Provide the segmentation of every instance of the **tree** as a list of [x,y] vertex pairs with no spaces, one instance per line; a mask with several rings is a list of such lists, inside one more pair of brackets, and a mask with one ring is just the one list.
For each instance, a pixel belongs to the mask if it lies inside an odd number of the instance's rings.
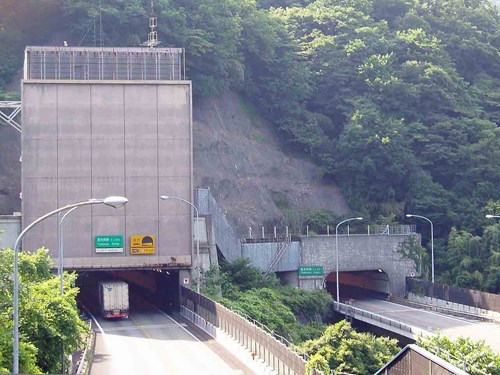
[[[61,364],[61,345],[63,345],[66,359],[80,344],[81,336],[86,330],[85,326],[79,317],[76,301],[77,289],[72,286],[76,278],[76,274],[65,274],[65,294],[61,295],[59,289],[59,279],[50,272],[50,260],[45,249],[40,249],[32,254],[21,252],[19,256],[19,322],[20,344],[20,371],[24,373],[39,373],[43,372],[56,373],[60,372]],[[12,317],[13,310],[11,293],[13,286],[13,282],[11,278],[14,256],[12,250],[7,249],[0,252],[0,306],[0,354],[0,369],[10,368],[12,361]]]
[[[452,340],[444,336],[438,335],[425,338],[419,338],[417,342],[419,346],[439,356],[461,368],[464,360],[468,364],[467,372],[474,375],[487,373],[492,375],[496,375],[500,374],[500,355],[494,353],[491,348],[484,344],[484,341],[475,342],[467,338],[461,337],[456,340]],[[452,355],[448,356],[443,350]],[[481,373],[477,371],[478,369]]]
[[321,370],[325,368],[325,359],[328,364],[328,371],[332,371],[346,372],[356,374],[363,374],[374,373],[380,368],[399,351],[397,344],[397,340],[384,337],[377,337],[368,333],[359,333],[354,330],[348,322],[344,320],[334,325],[328,326],[321,337],[317,339],[308,341],[299,345],[299,349],[310,356],[313,363],[319,363]]

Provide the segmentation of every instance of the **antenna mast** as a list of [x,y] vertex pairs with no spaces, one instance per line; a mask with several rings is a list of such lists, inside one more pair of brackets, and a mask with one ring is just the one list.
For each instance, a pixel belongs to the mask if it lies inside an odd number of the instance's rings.
[[151,0],[151,14],[149,19],[149,23],[150,31],[148,34],[148,39],[146,42],[142,43],[141,42],[141,46],[146,46],[150,48],[154,48],[155,47],[159,44],[161,43],[158,39],[157,31],[155,30],[157,26],[157,18],[154,14],[154,5],[153,0]]

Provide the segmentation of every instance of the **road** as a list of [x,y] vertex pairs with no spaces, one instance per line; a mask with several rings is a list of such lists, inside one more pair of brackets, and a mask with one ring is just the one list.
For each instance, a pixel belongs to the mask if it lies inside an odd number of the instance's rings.
[[500,324],[451,316],[435,312],[414,308],[399,304],[382,300],[370,298],[364,298],[362,299],[355,299],[352,304],[354,306],[386,317],[427,331],[436,333],[440,332],[444,335],[454,339],[461,337],[468,337],[475,341],[484,340],[496,353],[500,353]]
[[233,355],[211,338],[198,332],[182,320],[180,316],[172,317],[153,307],[147,310],[131,311],[129,319],[116,321],[104,319],[94,316],[97,320],[95,353],[90,375],[117,374],[173,374],[178,375],[205,374],[209,375],[240,374],[255,374]]

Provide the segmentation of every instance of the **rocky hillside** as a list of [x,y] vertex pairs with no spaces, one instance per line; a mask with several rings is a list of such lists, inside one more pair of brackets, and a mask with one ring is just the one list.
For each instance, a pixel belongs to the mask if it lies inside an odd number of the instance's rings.
[[[193,106],[194,115],[194,165],[195,187],[209,188],[241,236],[247,232],[250,226],[256,229],[262,225],[279,224],[284,222],[283,207],[289,212],[301,213],[306,209],[316,210],[328,209],[338,214],[347,213],[348,207],[336,186],[322,184],[320,170],[309,161],[285,154],[281,149],[280,142],[268,126],[257,117],[238,95],[228,92],[218,97],[196,101]],[[20,136],[14,129],[1,125],[0,130],[0,214],[11,214],[15,211],[20,211]]]
[[194,166],[195,186],[210,188],[217,201],[225,209],[229,219],[240,234],[247,233],[249,227],[256,228],[263,225],[282,224],[285,218],[281,209],[285,208],[285,212],[296,214],[293,219],[297,220],[301,212],[307,209],[313,210],[328,209],[337,214],[344,214],[348,212],[347,204],[336,186],[323,184],[319,168],[307,160],[284,153],[277,135],[235,94],[228,92],[217,97],[194,102]]

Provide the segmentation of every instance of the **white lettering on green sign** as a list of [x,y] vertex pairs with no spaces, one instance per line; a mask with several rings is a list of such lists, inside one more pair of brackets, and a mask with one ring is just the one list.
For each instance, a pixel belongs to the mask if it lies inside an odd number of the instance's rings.
[[95,245],[96,249],[101,248],[123,248],[123,236],[119,235],[113,235],[111,236],[96,236],[95,239]]
[[323,266],[299,266],[299,276],[323,276],[324,273]]

